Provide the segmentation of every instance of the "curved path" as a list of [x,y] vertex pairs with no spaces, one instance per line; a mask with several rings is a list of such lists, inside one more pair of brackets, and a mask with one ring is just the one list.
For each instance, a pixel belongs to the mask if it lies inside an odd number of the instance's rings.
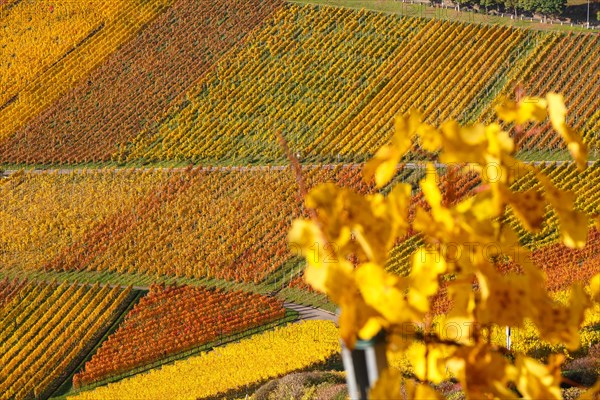
[[326,320],[331,321],[337,324],[338,318],[336,314],[317,308],[312,307],[289,302],[285,302],[283,307],[299,312],[299,320]]

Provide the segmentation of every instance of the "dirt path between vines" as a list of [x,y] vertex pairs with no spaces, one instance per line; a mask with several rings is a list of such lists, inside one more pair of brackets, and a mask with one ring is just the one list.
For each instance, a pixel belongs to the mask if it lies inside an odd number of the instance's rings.
[[[75,168],[53,169],[8,169],[0,172],[0,176],[7,177],[17,172],[31,173],[35,174],[50,173],[60,174],[81,173],[92,173],[106,169],[101,167],[99,168]],[[276,170],[284,170],[290,168],[290,165],[267,166],[202,166],[190,166],[194,169],[201,169],[208,172],[213,171],[233,171],[246,172]],[[122,167],[118,168],[108,168],[107,171],[112,172],[117,172],[159,170],[184,171],[191,167]],[[346,168],[349,167],[362,167],[365,163],[345,163],[341,164],[302,164],[302,168],[313,168],[334,169],[339,166]],[[541,165],[554,163],[558,165],[567,164],[573,164],[572,160],[558,160],[556,161],[524,161],[525,164]],[[425,161],[421,162],[409,162],[399,164],[406,169],[424,169],[428,162]],[[443,168],[447,164],[436,162],[431,163],[437,168]],[[593,166],[597,161],[587,161],[588,166]]]
[[299,312],[299,320],[324,320],[331,321],[337,324],[338,316],[330,312],[321,309],[289,302],[285,302],[283,307]]

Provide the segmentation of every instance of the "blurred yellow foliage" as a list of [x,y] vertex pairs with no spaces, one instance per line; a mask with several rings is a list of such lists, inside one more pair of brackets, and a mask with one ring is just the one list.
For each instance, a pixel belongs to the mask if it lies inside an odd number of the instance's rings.
[[[428,164],[420,184],[428,209],[417,204],[414,220],[409,222],[405,206],[409,192],[391,187],[386,197],[380,194],[363,196],[330,184],[317,187],[308,194],[305,205],[315,211],[311,220],[295,220],[289,235],[290,242],[306,250],[315,243],[334,248],[333,262],[316,258],[308,260],[305,277],[314,288],[328,294],[340,307],[340,334],[346,345],[353,348],[356,339],[370,339],[383,329],[387,332],[389,351],[403,353],[410,362],[413,380],[402,383],[408,398],[419,398],[424,392],[422,386],[438,384],[451,375],[458,379],[468,398],[519,398],[512,385],[528,398],[560,398],[560,357],[550,359],[545,365],[514,349],[508,349],[491,338],[495,326],[522,328],[532,322],[541,341],[574,351],[581,345],[580,329],[597,296],[575,283],[569,291],[567,300],[557,301],[547,292],[544,272],[531,260],[530,251],[521,246],[517,233],[505,218],[510,207],[523,228],[531,233],[541,230],[548,204],[558,216],[562,242],[569,248],[583,248],[587,239],[588,215],[575,208],[575,192],[559,188],[534,165],[520,162],[514,156],[518,147],[508,131],[499,123],[462,126],[456,121],[446,121],[439,128],[425,123],[420,112],[413,111],[397,118],[393,138],[364,167],[364,178],[380,188],[387,187],[395,174],[396,166],[409,149],[415,137],[423,135],[430,151],[436,151],[441,165]],[[579,134],[566,124],[566,109],[561,95],[550,93],[544,98],[526,97],[517,101],[504,101],[495,108],[500,120],[518,125],[543,122],[547,117],[565,141],[579,169],[587,168],[587,150]],[[480,189],[452,206],[439,189],[439,170],[453,166],[480,174]],[[409,276],[398,276],[385,271],[384,264],[394,243],[403,237],[408,228],[421,234],[425,243],[414,254]],[[446,281],[453,306],[440,323],[442,328],[434,332],[430,310],[430,297],[437,293],[442,277]],[[371,393],[396,393],[399,378],[385,373]],[[513,189],[513,182],[527,174],[532,175],[539,185],[539,189],[519,191]],[[499,261],[507,258],[518,264],[520,271],[500,272]],[[457,324],[457,336],[449,335],[450,324]],[[491,166],[497,171],[494,175],[485,173]],[[408,333],[405,328],[411,325],[416,328]]]

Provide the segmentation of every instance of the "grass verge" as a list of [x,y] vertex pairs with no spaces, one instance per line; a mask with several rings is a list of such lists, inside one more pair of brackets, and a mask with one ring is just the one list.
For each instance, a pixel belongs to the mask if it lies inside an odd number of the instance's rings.
[[482,11],[470,10],[464,8],[460,11],[452,7],[433,7],[423,3],[408,1],[354,0],[287,0],[291,3],[338,7],[357,9],[363,9],[391,14],[395,14],[412,17],[427,18],[433,18],[454,21],[508,26],[527,29],[560,31],[575,32],[593,32],[593,30],[585,28],[583,25],[577,25],[554,23],[541,23],[537,20],[527,17],[520,16],[516,18],[506,12],[499,15],[488,14]]

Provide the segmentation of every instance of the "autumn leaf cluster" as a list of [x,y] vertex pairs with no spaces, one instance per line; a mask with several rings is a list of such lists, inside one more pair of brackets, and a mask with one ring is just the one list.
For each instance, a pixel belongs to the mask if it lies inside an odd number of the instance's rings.
[[[517,131],[522,124],[539,123],[549,119],[553,129],[562,137],[579,170],[587,168],[587,149],[578,132],[568,125],[563,97],[550,92],[546,97],[526,97],[516,101],[504,99],[495,106],[499,122],[463,126],[451,119],[438,127],[425,123],[421,114],[415,110],[395,118],[395,130],[390,143],[382,147],[364,167],[363,175],[385,193],[362,195],[329,183],[314,188],[306,198],[306,207],[315,210],[313,219],[295,220],[289,235],[290,242],[302,249],[307,261],[305,279],[313,288],[327,294],[340,308],[340,334],[345,344],[352,348],[358,340],[370,340],[382,330],[386,332],[388,351],[406,353],[414,368],[410,379],[392,371],[384,373],[373,389],[372,397],[380,398],[431,398],[438,395],[434,386],[451,377],[456,378],[469,398],[561,398],[560,355],[553,355],[544,363],[493,343],[490,339],[491,330],[498,326],[521,328],[532,321],[543,340],[575,351],[580,345],[579,331],[586,310],[599,300],[600,275],[596,275],[587,289],[576,283],[571,288],[567,305],[554,301],[546,289],[544,272],[531,261],[530,251],[520,245],[517,233],[504,219],[512,212],[528,232],[539,232],[544,222],[547,208],[551,207],[557,214],[562,243],[571,248],[582,248],[586,242],[589,217],[574,207],[575,197],[573,191],[560,189],[534,165],[521,162],[516,158],[517,146],[510,129]],[[428,207],[418,206],[413,220],[409,222],[410,185],[402,183],[389,187],[399,162],[415,143],[436,157],[440,164],[428,163],[425,177],[419,183]],[[439,170],[451,164],[480,175],[481,185],[474,193],[457,202],[446,202],[439,187]],[[410,274],[398,277],[383,268],[393,245],[410,229],[419,233],[425,241],[413,254]],[[431,328],[431,297],[438,292],[443,279],[453,304],[442,324],[466,328],[457,335],[444,329],[434,332]],[[526,174],[532,174],[538,183],[531,189],[515,192],[510,184]],[[333,255],[325,260],[310,256],[310,248],[316,243],[332,249]],[[518,272],[500,272],[498,266],[507,259],[521,266]],[[600,388],[597,384],[588,395],[593,396]],[[495,174],[486,173],[494,167]]]

